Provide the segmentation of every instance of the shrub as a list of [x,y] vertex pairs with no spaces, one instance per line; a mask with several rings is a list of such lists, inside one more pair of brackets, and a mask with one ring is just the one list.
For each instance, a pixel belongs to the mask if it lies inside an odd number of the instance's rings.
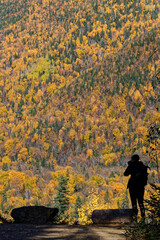
[[133,227],[127,228],[125,233],[127,240],[136,240],[134,239],[143,240],[156,240],[160,239],[160,186],[153,184],[151,184],[152,190],[150,197],[150,199],[145,201],[146,203],[146,208],[148,211],[148,215],[146,220],[148,220],[148,223],[141,221],[138,223]]

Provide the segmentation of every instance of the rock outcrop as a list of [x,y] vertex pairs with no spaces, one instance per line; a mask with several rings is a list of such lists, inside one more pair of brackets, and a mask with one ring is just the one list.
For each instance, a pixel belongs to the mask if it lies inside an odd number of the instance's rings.
[[16,224],[17,223],[23,223],[40,224],[44,224],[48,222],[52,222],[57,214],[58,213],[58,209],[56,208],[50,208],[42,206],[23,206],[25,207],[16,208],[12,210],[11,215],[14,219]]
[[103,209],[101,210],[94,210],[92,214],[92,219],[93,223],[98,224],[123,224],[132,222],[133,218],[133,213],[132,209],[109,209],[105,210]]

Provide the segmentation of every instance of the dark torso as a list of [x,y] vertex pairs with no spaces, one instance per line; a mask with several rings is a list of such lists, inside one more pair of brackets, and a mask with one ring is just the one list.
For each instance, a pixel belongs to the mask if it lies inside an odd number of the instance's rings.
[[144,169],[145,166],[144,165],[141,161],[139,161],[135,163],[133,161],[133,163],[131,162],[127,168],[124,173],[125,177],[126,176],[132,175],[131,176],[128,182],[127,188],[134,188],[139,189],[144,188],[145,185],[143,180],[142,176]]

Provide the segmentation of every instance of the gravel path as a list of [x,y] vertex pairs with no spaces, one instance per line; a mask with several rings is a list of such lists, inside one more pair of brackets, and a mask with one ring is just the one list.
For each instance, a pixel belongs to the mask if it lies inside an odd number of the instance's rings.
[[19,224],[0,224],[0,240],[49,240],[53,239],[58,240],[124,240],[126,239],[123,234],[124,234],[124,230],[122,228],[105,226],[94,226],[96,225],[88,226],[78,226],[56,225],[39,225]]

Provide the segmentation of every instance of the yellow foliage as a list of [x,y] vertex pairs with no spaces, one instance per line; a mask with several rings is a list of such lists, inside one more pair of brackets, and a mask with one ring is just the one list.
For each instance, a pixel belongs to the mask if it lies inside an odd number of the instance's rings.
[[98,209],[102,209],[106,208],[106,205],[105,204],[101,204],[99,203],[99,199],[96,193],[93,193],[87,197],[86,202],[82,205],[81,210],[80,208],[78,212],[79,214],[79,224],[84,225],[93,223],[92,222],[91,216],[93,211],[94,210]]
[[72,64],[65,64],[64,62],[64,69],[68,71],[72,71]]
[[94,53],[92,57],[93,62],[96,62],[97,58],[97,57]]
[[143,100],[143,98],[139,90],[136,90],[134,93],[133,97],[136,103],[138,101],[142,102]]
[[34,98],[36,102],[40,102],[38,101],[43,97],[43,93],[42,90],[39,89],[35,97]]
[[74,129],[70,129],[69,134],[70,139],[73,140],[76,136],[76,131]]
[[114,139],[121,140],[123,136],[123,134],[118,128],[114,128],[116,129],[113,129],[113,133]]
[[128,128],[126,120],[122,118],[119,118],[118,125],[123,131],[123,133],[127,134]]
[[87,152],[87,158],[92,158],[93,154],[93,150],[92,149],[88,149]]
[[91,195],[91,196],[87,198],[87,203],[85,205],[84,204],[80,210],[79,208],[79,224],[83,225],[90,224],[92,223],[91,216],[91,215],[93,211],[94,210],[98,208],[98,203],[97,196],[93,195]]
[[23,147],[25,148],[23,148],[19,151],[18,158],[21,159],[25,160],[26,159],[28,155],[28,151],[27,148]]
[[22,191],[23,189],[23,185],[25,181],[25,174],[21,172],[13,171],[13,170],[9,172],[9,181],[11,189],[14,188],[18,191]]
[[0,117],[2,117],[6,115],[7,111],[7,110],[6,106],[2,106],[4,105],[0,106]]
[[53,93],[54,93],[54,92],[56,89],[56,85],[57,84],[54,83],[50,84],[47,88],[47,92],[49,95]]
[[11,164],[11,159],[7,156],[6,156],[2,158],[2,163],[6,163],[9,167]]
[[58,110],[55,111],[55,116],[62,118],[64,115],[64,113],[62,111]]
[[20,196],[14,196],[16,197],[12,197],[8,198],[8,202],[7,200],[6,205],[12,206],[12,208],[23,207],[21,206],[26,206],[26,200],[22,199],[24,198]]
[[98,144],[105,143],[106,140],[105,140],[104,136],[98,137],[100,136],[96,137],[96,143]]
[[103,179],[101,177],[97,176],[92,176],[91,179],[92,180],[96,181],[97,185],[99,186],[103,184]]
[[39,187],[33,187],[32,190],[33,198],[36,197],[36,198],[40,198],[42,194],[42,193]]
[[9,139],[9,141],[8,139],[4,145],[6,150],[6,155],[10,154],[10,153],[12,149],[14,144],[14,140],[13,139]]
[[34,140],[38,140],[39,139],[39,135],[36,133],[35,132],[33,139]]
[[147,150],[147,149],[144,145],[142,148],[143,153],[145,154]]
[[84,138],[85,142],[89,142],[89,136],[90,138],[91,131],[87,131],[85,135],[84,134]]
[[147,135],[148,131],[148,128],[144,127],[145,126],[141,126],[136,129],[137,133],[141,134],[143,136]]
[[43,147],[46,152],[50,147],[50,144],[49,143],[45,143],[44,141]]
[[[78,56],[78,58],[80,58],[84,56],[84,51],[80,49],[77,49],[76,52]],[[80,64],[80,61],[79,62]]]
[[150,81],[147,87],[148,92],[149,92],[153,91],[153,87],[151,83]]
[[109,154],[104,154],[103,156],[103,160],[105,164],[105,165],[112,164],[114,160],[116,163],[117,161],[117,157],[116,153],[107,153]]
[[125,187],[122,183],[118,182],[110,182],[110,184],[112,187],[114,194],[120,195],[125,192],[126,186]]
[[58,143],[57,141],[58,147],[59,152],[60,151],[63,145],[63,141],[62,138],[59,138]]
[[143,104],[141,104],[140,109],[141,112],[144,108],[146,106]]
[[103,156],[105,154],[111,153],[109,152],[111,151],[113,147],[111,146],[110,148],[107,144],[103,152]]

